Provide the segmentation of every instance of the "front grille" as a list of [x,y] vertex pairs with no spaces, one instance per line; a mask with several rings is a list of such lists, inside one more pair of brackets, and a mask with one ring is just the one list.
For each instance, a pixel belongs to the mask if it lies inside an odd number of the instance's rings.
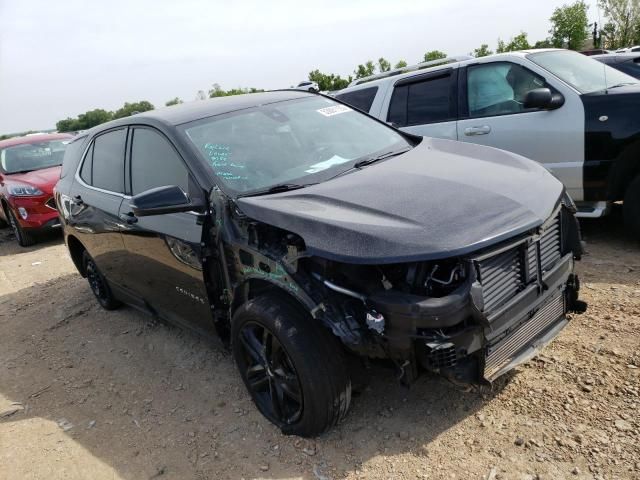
[[484,305],[483,309],[484,313],[489,315],[497,310],[516,295],[528,285],[538,280],[538,257],[540,261],[540,271],[543,273],[553,267],[561,257],[561,211],[542,226],[538,235],[507,250],[493,255],[485,256],[477,262],[478,281],[482,287],[482,293]]
[[532,340],[544,333],[549,327],[563,316],[565,310],[564,299],[564,295],[560,294],[544,306],[529,319],[517,326],[514,330],[505,333],[505,336],[487,348],[487,355],[485,359],[484,377],[490,380],[504,367],[525,347],[530,344]]
[[55,210],[57,209],[55,201],[56,200],[52,197],[45,202],[45,204],[46,206]]
[[523,283],[520,253],[517,248],[513,248],[495,256],[482,261],[479,266],[480,281],[482,286],[484,305],[484,311],[489,312],[494,310],[516,294],[522,287]]

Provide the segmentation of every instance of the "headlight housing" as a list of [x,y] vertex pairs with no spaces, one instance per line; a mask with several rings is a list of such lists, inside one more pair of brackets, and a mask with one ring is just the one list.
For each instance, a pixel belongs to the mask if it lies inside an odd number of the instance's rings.
[[15,196],[36,196],[43,195],[43,192],[35,186],[24,184],[12,184],[8,186],[8,191],[10,195]]

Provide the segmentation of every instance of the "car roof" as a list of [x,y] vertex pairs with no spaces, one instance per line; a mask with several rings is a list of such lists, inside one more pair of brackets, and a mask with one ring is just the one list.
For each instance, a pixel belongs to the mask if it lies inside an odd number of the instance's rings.
[[611,62],[604,62],[607,63],[618,63],[627,61],[631,61],[639,57],[640,57],[640,52],[627,52],[623,53],[614,53],[595,55],[590,57],[601,61],[604,60],[611,60]]
[[429,67],[389,76],[384,77],[349,86],[341,90],[332,93],[336,95],[357,90],[381,85],[387,82],[395,82],[402,79],[451,68],[458,68],[470,64],[498,61],[505,60],[515,57],[520,57],[522,58],[531,53],[538,53],[550,51],[563,51],[566,49],[560,49],[549,48],[545,49],[535,49],[512,51],[459,61],[439,64],[432,67]]
[[100,129],[123,124],[130,124],[136,121],[153,120],[174,126],[204,118],[250,108],[290,100],[312,96],[316,94],[299,90],[279,90],[274,91],[254,93],[214,98],[189,102],[173,106],[147,111],[100,125]]
[[74,137],[70,134],[64,133],[56,133],[52,134],[42,134],[14,137],[4,140],[0,141],[0,148],[4,148],[24,144],[28,144],[59,139],[70,139]]

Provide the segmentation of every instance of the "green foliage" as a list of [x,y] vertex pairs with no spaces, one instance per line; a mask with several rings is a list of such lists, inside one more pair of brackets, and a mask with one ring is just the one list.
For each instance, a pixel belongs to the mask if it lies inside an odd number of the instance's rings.
[[382,57],[380,57],[378,61],[378,66],[379,72],[386,72],[390,70],[391,70],[391,63]]
[[477,58],[482,57],[488,56],[493,54],[493,52],[489,49],[488,44],[483,44],[478,48],[474,49],[473,54],[473,56]]
[[640,43],[640,0],[599,0],[599,5],[607,19],[607,22],[601,32],[605,48],[615,49],[627,47],[636,44]]
[[403,68],[407,66],[407,62],[406,61],[401,59],[401,60],[398,61],[394,67],[394,68],[398,69],[399,68]]
[[534,49],[550,48],[554,48],[554,44],[551,39],[545,39],[543,40],[536,41],[536,42],[533,46]]
[[429,51],[424,54],[424,60],[425,62],[430,61],[446,58],[447,54],[441,51],[435,50],[431,50],[433,51]]
[[113,119],[123,118],[134,114],[152,110],[155,108],[151,103],[145,100],[145,101],[134,102],[132,103],[125,102],[124,106],[120,108],[113,113]]
[[75,119],[69,118],[61,120],[56,123],[57,130],[60,132],[64,132],[84,130],[88,129],[111,120],[113,119],[113,112],[107,111],[103,109],[95,109],[81,114]]
[[351,76],[345,79],[340,77],[339,75],[331,74],[324,74],[317,69],[309,73],[308,78],[309,80],[317,83],[320,91],[333,91],[342,89],[347,87],[352,80]]
[[354,72],[356,80],[357,79],[373,75],[375,72],[375,66],[373,62],[369,60],[365,64],[361,64],[357,66],[356,70]]
[[184,102],[178,97],[176,97],[172,99],[166,102],[165,101],[165,106],[171,106],[181,104]]
[[588,23],[587,12],[588,6],[581,0],[579,0],[570,5],[564,5],[555,9],[550,19],[552,26],[550,32],[553,46],[559,48],[568,48],[572,50],[581,50],[588,35]]
[[228,96],[239,95],[251,93],[255,93],[264,91],[265,90],[254,88],[234,88],[226,91],[221,88],[219,84],[215,83],[209,91],[209,98],[212,98]]
[[526,32],[521,32],[521,33],[511,38],[510,43],[506,43],[499,38],[496,53],[502,53],[511,51],[524,50],[532,48],[528,41]]

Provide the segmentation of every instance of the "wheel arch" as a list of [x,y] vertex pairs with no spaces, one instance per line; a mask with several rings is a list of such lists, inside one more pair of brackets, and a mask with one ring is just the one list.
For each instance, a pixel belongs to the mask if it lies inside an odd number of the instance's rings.
[[84,277],[86,276],[83,259],[83,254],[86,249],[82,242],[72,235],[68,235],[66,240],[68,249],[72,260],[77,269],[80,274]]

